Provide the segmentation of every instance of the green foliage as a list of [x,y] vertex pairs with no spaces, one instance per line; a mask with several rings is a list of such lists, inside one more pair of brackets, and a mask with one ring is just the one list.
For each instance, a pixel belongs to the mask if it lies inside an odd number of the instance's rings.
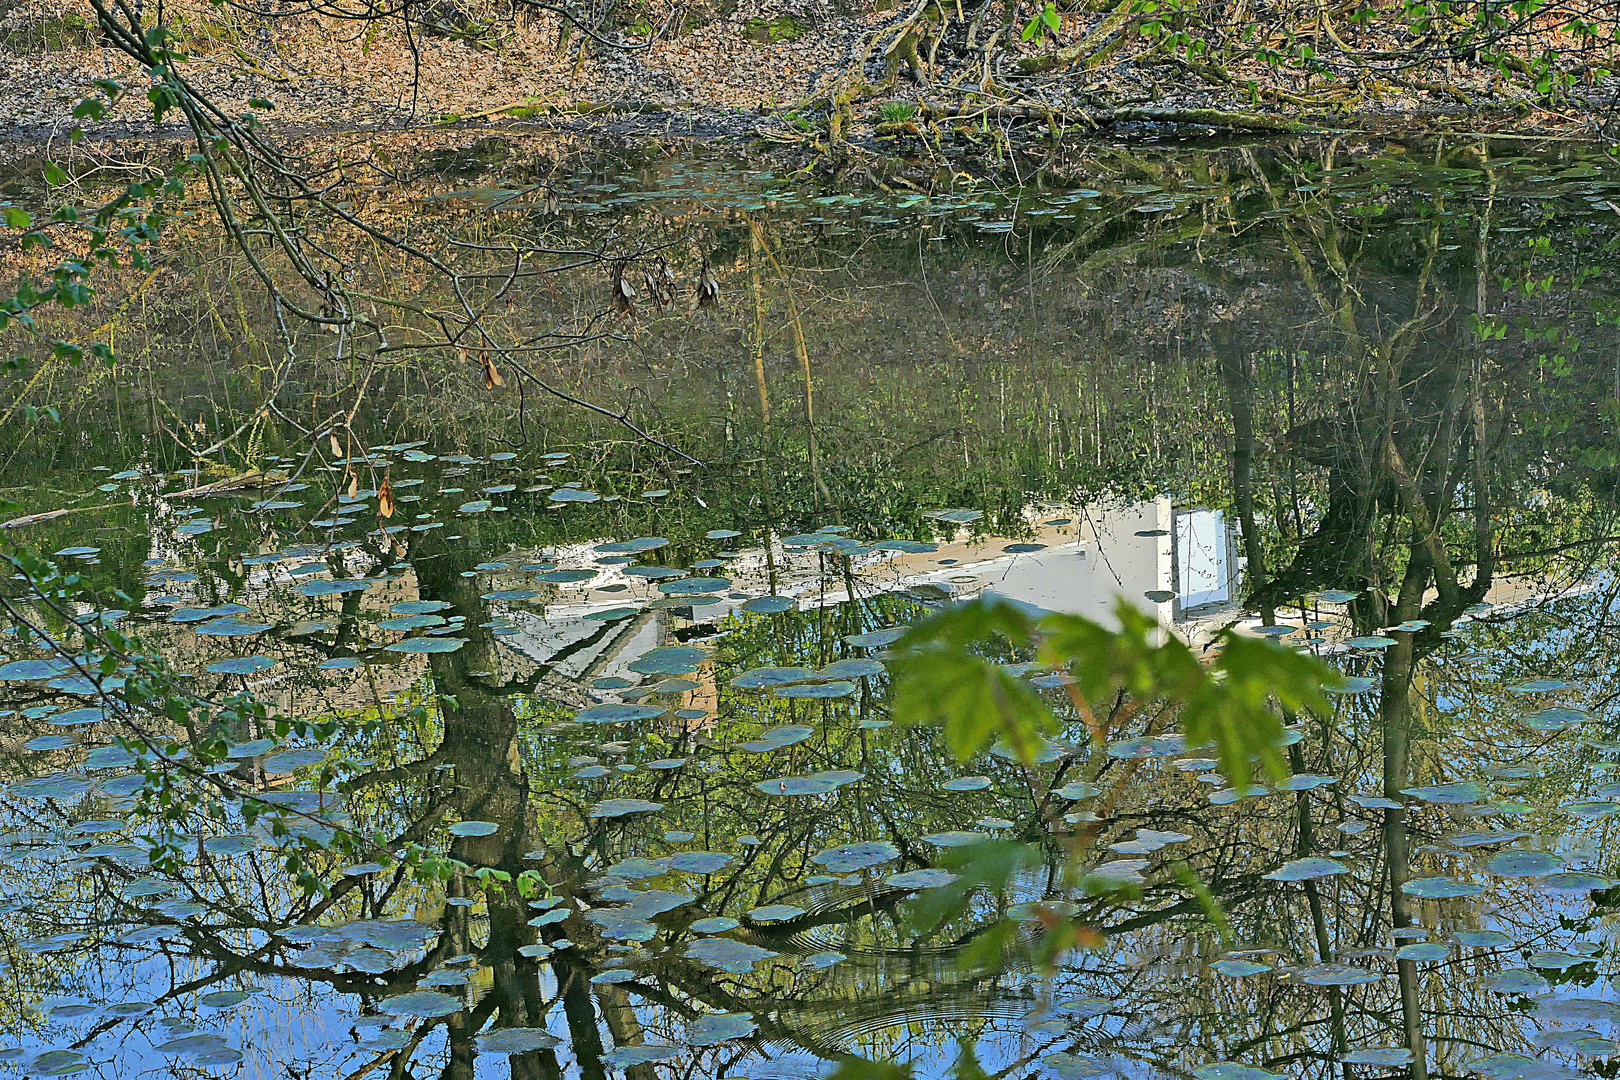
[[752,17],[744,24],[743,35],[747,40],[761,44],[765,44],[796,40],[804,34],[807,28],[797,20],[789,16],[783,15],[768,20],[760,17]]
[[968,759],[999,733],[1025,762],[1032,760],[1038,735],[1057,728],[1056,718],[1031,686],[982,654],[981,648],[999,637],[1016,649],[1031,647],[1035,625],[1025,611],[1007,603],[976,602],[952,607],[914,626],[898,643],[894,713],[899,722],[941,725],[948,746],[960,760]]
[[879,118],[885,122],[904,122],[909,121],[916,117],[919,110],[917,105],[912,102],[897,101],[884,103],[879,110]]
[[1123,599],[1114,610],[1121,629],[1111,630],[1082,616],[1052,613],[1038,619],[1006,602],[977,601],[952,607],[913,627],[898,644],[894,713],[901,722],[939,724],[952,751],[965,760],[998,735],[1028,764],[1041,735],[1060,726],[1057,715],[1028,684],[985,654],[996,643],[1016,651],[1036,650],[1041,662],[1073,678],[1071,703],[1099,740],[1108,734],[1105,720],[1117,698],[1132,703],[1131,715],[1148,704],[1176,708],[1189,745],[1214,747],[1222,774],[1239,789],[1247,786],[1253,761],[1273,775],[1283,772],[1277,746],[1282,724],[1270,701],[1290,711],[1328,710],[1320,689],[1337,677],[1317,660],[1264,640],[1225,633],[1219,656],[1206,667],[1187,645]]
[[68,12],[57,16],[17,19],[14,25],[0,31],[0,46],[25,54],[89,48],[96,44],[94,23],[77,12]]
[[1060,24],[1060,18],[1054,4],[1049,0],[1043,10],[1027,22],[1020,35],[1021,39],[1038,43],[1044,40],[1047,33],[1058,31]]

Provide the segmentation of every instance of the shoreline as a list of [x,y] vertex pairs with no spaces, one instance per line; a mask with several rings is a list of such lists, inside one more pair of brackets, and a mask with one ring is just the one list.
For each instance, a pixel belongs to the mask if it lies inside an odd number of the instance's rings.
[[[1409,71],[1343,69],[1327,74],[1235,57],[1220,62],[1179,55],[1146,37],[1126,41],[1115,15],[1086,15],[1062,36],[976,47],[912,12],[825,10],[780,39],[755,35],[760,19],[789,19],[769,3],[635,41],[616,29],[614,42],[571,41],[567,23],[553,15],[507,15],[496,45],[404,33],[391,20],[375,20],[358,43],[349,24],[310,14],[249,20],[229,33],[195,31],[209,10],[180,15],[190,0],[174,0],[172,21],[192,28],[181,73],[200,96],[228,117],[253,112],[273,138],[313,131],[360,134],[428,130],[552,131],[569,134],[762,139],[835,153],[841,145],[887,142],[934,150],[965,127],[1056,141],[1098,136],[1128,141],[1215,134],[1364,135],[1604,141],[1610,99],[1620,100],[1620,75],[1588,65],[1553,91],[1543,93],[1522,59],[1498,56],[1496,65],[1417,59]],[[84,0],[9,0],[0,0],[0,140],[39,142],[64,137],[78,125],[89,138],[152,139],[187,130],[182,123],[152,124],[144,72],[126,53],[94,42],[94,17],[76,47],[26,48],[18,31],[62,7],[90,9]],[[97,80],[117,81],[128,91],[96,123],[72,118],[75,103],[97,92]],[[1105,27],[1113,28],[1105,62],[1077,54]],[[917,53],[918,35],[935,34],[926,61]],[[1382,30],[1365,35],[1373,45],[1390,35]]]

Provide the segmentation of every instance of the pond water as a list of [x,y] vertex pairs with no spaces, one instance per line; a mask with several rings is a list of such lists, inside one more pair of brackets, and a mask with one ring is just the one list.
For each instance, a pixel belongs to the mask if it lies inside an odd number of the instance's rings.
[[[514,343],[489,379],[477,350],[366,369],[331,334],[287,330],[242,261],[195,217],[151,276],[128,271],[84,319],[119,334],[118,369],[33,368],[16,378],[0,484],[30,522],[3,529],[13,566],[0,641],[0,1071],[42,1076],[794,1078],[891,1075],[856,1059],[966,1077],[1613,1077],[1620,1066],[1614,950],[1620,919],[1620,720],[1614,562],[1620,390],[1620,170],[1569,147],[1321,142],[1088,149],[1023,180],[811,174],[721,151],[434,155],[354,198],[407,230],[459,242],[482,315]],[[1285,771],[1234,788],[1167,711],[1110,699],[1095,733],[1074,709],[1065,674],[996,652],[1068,720],[1026,766],[1004,744],[959,762],[936,727],[894,722],[887,657],[908,622],[974,597],[1118,622],[1122,601],[1210,658],[1232,632],[1315,654],[1347,677],[1320,714],[1287,715]],[[362,287],[441,304],[450,287],[363,250],[354,263]],[[552,259],[545,274],[502,276],[517,235]],[[1076,948],[1042,948],[1072,914]],[[628,421],[549,397],[537,379]],[[710,280],[719,304],[688,302]]]

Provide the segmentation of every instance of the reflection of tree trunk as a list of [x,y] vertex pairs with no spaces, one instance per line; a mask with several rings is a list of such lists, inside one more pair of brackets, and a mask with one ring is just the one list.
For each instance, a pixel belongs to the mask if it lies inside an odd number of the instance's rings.
[[[1303,883],[1311,915],[1320,963],[1332,963],[1334,955],[1318,881],[1307,878]],[[1306,857],[1315,853],[1313,821],[1310,812],[1310,799],[1307,790],[1296,793],[1296,805],[1298,816],[1298,832],[1297,857]],[[1342,1058],[1348,1050],[1342,989],[1331,985],[1328,989],[1335,1054]],[[1291,771],[1297,775],[1306,772],[1304,756],[1299,744],[1295,743],[1288,748]],[[1350,1080],[1351,1070],[1348,1065],[1343,1065],[1344,1080]],[[1294,718],[1288,715],[1287,720],[1292,725]]]
[[607,1075],[602,1061],[603,1048],[592,999],[589,968],[577,966],[566,962],[559,962],[552,965],[556,976],[563,988],[563,1003],[572,1046],[583,1080],[606,1080]]
[[1226,388],[1233,425],[1233,441],[1231,465],[1234,498],[1247,565],[1246,570],[1251,598],[1258,599],[1263,622],[1274,622],[1274,606],[1269,599],[1259,598],[1256,586],[1268,580],[1264,556],[1256,526],[1252,478],[1255,436],[1252,401],[1253,383],[1248,357],[1232,343],[1232,327],[1229,322],[1214,327],[1211,337],[1222,382]]
[[[830,507],[834,501],[822,476],[815,427],[811,366],[800,312],[790,281],[771,249],[763,227],[758,221],[750,221],[752,251],[763,253],[770,261],[784,284],[783,296],[787,301],[796,354],[800,361],[804,390],[806,434],[809,470],[817,495]],[[762,410],[766,412],[762,366],[758,366],[756,377],[760,383]],[[756,355],[756,365],[762,365],[762,353]]]
[[[1409,752],[1411,719],[1410,693],[1414,656],[1414,635],[1409,632],[1396,633],[1397,643],[1385,650],[1380,706],[1383,738],[1383,795],[1400,802],[1402,789],[1410,786]],[[1383,835],[1389,867],[1392,926],[1397,930],[1413,925],[1408,899],[1401,887],[1410,875],[1410,855],[1404,808],[1383,810]],[[1412,1080],[1427,1080],[1426,1052],[1416,962],[1397,960],[1397,966],[1405,1041],[1413,1056],[1411,1070]],[[1395,614],[1398,619],[1413,618],[1420,609],[1430,568],[1421,548],[1413,547]]]
[[[609,983],[596,987],[596,994],[604,1020],[613,1038],[616,1047],[636,1046],[644,1044],[643,1032],[627,993],[619,987]],[[624,1071],[628,1080],[658,1080],[657,1068],[649,1062],[627,1066]]]
[[754,305],[754,346],[753,365],[762,421],[769,425],[770,411],[764,363],[764,304],[761,281],[757,261],[762,245],[761,231],[758,226],[750,224],[750,256],[748,264],[750,284]]

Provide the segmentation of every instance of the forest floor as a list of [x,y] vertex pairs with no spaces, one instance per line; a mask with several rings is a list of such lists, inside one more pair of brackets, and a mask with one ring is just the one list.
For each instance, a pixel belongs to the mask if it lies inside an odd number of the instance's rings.
[[[962,24],[929,37],[915,6],[850,15],[815,6],[826,0],[779,0],[797,7],[756,7],[681,25],[679,33],[621,34],[638,48],[587,47],[552,14],[507,16],[489,26],[446,35],[389,21],[346,25],[309,14],[257,19],[204,4],[195,17],[174,19],[189,55],[183,76],[229,114],[248,111],[252,98],[270,102],[274,111],[255,110],[272,128],[400,129],[426,125],[536,123],[569,129],[701,136],[750,135],[791,142],[891,136],[937,137],[951,126],[1034,123],[1043,134],[1126,129],[1273,132],[1355,130],[1410,135],[1445,133],[1601,138],[1606,120],[1591,102],[1620,100],[1613,77],[1599,68],[1561,98],[1539,93],[1499,65],[1455,61],[1337,78],[1249,60],[1211,65],[1157,48],[1114,13],[1064,17],[1059,29],[1032,42],[1018,41],[1016,22],[996,48],[984,47],[990,29]],[[72,18],[62,13],[82,0],[8,0],[0,2],[0,135],[36,140],[62,136],[80,124],[71,110],[104,79],[138,89],[146,78],[127,55],[100,45],[87,4]],[[153,133],[145,93],[130,93],[98,124],[109,133]]]

